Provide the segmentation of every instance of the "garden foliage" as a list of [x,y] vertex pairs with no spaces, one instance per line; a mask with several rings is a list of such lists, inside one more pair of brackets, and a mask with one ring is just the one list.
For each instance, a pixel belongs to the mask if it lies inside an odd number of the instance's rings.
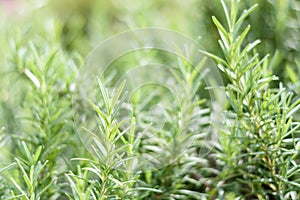
[[[300,23],[300,4],[297,0],[229,1],[188,1],[184,3],[156,0],[151,3],[135,1],[127,6],[122,2],[89,1],[64,1],[71,8],[67,13],[57,1],[34,4],[19,18],[2,13],[0,41],[1,45],[0,54],[0,127],[0,199],[32,200],[47,199],[98,200],[103,199],[300,199],[300,135],[299,131],[300,85]],[[203,48],[197,51],[213,60],[223,78],[224,84],[212,89],[204,80],[206,59],[194,66],[181,56],[187,52],[178,52],[177,56],[153,50],[131,53],[118,59],[103,76],[98,76],[93,87],[94,98],[90,99],[81,92],[85,89],[77,79],[85,64],[85,57],[98,43],[113,33],[144,26],[162,26],[192,35]],[[131,80],[119,81],[123,74],[137,65],[152,62],[172,66],[171,72],[156,68],[167,84],[164,88],[149,84],[129,95]],[[209,90],[220,90],[225,91],[226,104],[221,105],[217,98],[209,98]],[[140,78],[150,78],[147,74],[139,73]],[[172,18],[177,9],[179,17]],[[156,17],[159,11],[163,12],[162,16]],[[213,110],[218,110],[217,117]]]

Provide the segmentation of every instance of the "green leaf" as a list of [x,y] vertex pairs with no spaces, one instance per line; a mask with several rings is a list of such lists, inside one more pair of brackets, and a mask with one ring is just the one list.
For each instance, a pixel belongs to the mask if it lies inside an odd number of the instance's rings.
[[225,47],[225,48],[229,50],[230,48],[230,38],[229,38],[226,30],[225,29],[217,19],[217,18],[213,16],[212,19],[216,26],[219,32],[221,38]]
[[247,10],[244,10],[243,12],[237,21],[236,20],[235,27],[235,35],[236,35],[240,28],[246,17],[254,11],[258,6],[258,4],[254,4],[252,7]]
[[225,5],[224,0],[221,0],[221,3],[225,14],[229,29],[231,30],[232,28],[231,24],[232,26],[230,15],[227,8],[226,3]]
[[[242,46],[242,42],[243,42],[248,33],[251,28],[251,27],[249,24],[240,36],[236,38],[235,43],[235,47],[236,45],[237,49],[239,49],[238,47]],[[237,50],[236,53],[238,53]]]

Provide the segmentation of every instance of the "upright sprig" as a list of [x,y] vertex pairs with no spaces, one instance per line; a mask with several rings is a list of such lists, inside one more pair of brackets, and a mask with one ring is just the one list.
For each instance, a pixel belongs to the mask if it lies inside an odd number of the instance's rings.
[[[300,99],[292,103],[292,94],[288,93],[281,85],[278,90],[270,88],[269,83],[277,78],[270,74],[268,55],[261,59],[254,49],[260,43],[259,39],[253,42],[246,42],[246,37],[250,29],[250,24],[242,30],[244,19],[258,6],[255,5],[238,16],[238,1],[234,0],[231,1],[231,8],[229,13],[226,3],[222,0],[221,1],[225,14],[228,28],[227,30],[214,16],[213,20],[218,30],[220,37],[219,44],[223,53],[223,58],[207,53],[211,57],[216,61],[219,68],[226,76],[230,82],[226,88],[226,94],[230,107],[227,113],[226,129],[224,129],[220,135],[220,142],[222,145],[220,158],[223,162],[223,172],[219,177],[223,183],[219,191],[219,195],[223,195],[226,190],[225,195],[242,196],[263,199],[275,198],[282,199],[294,196],[299,189],[299,180],[294,178],[297,172],[300,168],[299,163],[295,162],[295,158],[298,152],[296,145],[299,139],[294,137],[300,123],[293,121],[293,114],[299,108]],[[230,193],[228,188],[234,188]]]
[[98,82],[97,93],[95,102],[91,100],[89,102],[95,114],[97,121],[97,130],[89,129],[92,127],[83,127],[84,133],[89,134],[93,141],[84,141],[92,154],[92,159],[82,158],[74,158],[73,160],[87,162],[88,167],[79,167],[77,172],[72,172],[67,175],[71,184],[72,194],[69,195],[70,199],[82,199],[83,196],[90,196],[94,199],[139,199],[139,191],[161,192],[158,190],[151,188],[140,187],[140,181],[138,181],[139,173],[138,164],[135,156],[138,156],[137,151],[140,142],[138,137],[135,137],[135,118],[129,116],[121,121],[117,117],[126,98],[126,94],[122,94],[126,83],[124,81],[113,91],[107,89],[98,78]]
[[[39,199],[43,198],[47,199],[59,197],[64,194],[58,189],[62,189],[63,175],[66,164],[62,161],[71,151],[62,155],[67,143],[71,149],[77,145],[72,145],[71,102],[72,86],[77,66],[72,62],[68,61],[67,56],[61,51],[55,49],[44,41],[36,45],[33,40],[28,42],[22,41],[12,40],[11,44],[12,52],[12,73],[20,77],[17,81],[21,82],[24,96],[18,113],[14,113],[16,119],[19,125],[16,130],[8,130],[10,135],[15,140],[12,140],[13,152],[12,156],[16,163],[15,168],[10,171],[10,174],[15,174],[10,179],[13,185],[11,193],[10,199]],[[60,170],[56,167],[60,164]]]

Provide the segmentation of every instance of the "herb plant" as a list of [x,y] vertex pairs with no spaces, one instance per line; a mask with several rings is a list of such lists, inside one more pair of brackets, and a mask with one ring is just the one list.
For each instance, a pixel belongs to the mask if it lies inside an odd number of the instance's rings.
[[[90,0],[85,3],[66,1],[66,5],[70,5],[70,12],[63,12],[57,2],[46,2],[29,7],[31,12],[19,19],[2,13],[0,37],[1,47],[0,54],[0,122],[0,199],[32,200],[47,199],[95,200],[114,199],[300,199],[299,121],[300,93],[299,22],[299,2],[295,0],[287,1],[241,1],[235,0],[174,2],[170,0],[141,4],[138,0],[133,1],[132,10],[123,3],[106,3]],[[178,51],[176,56],[152,50],[122,55],[103,76],[96,74],[96,85],[92,85],[93,97],[89,97],[82,93],[86,88],[76,80],[83,70],[86,55],[97,43],[116,31],[143,26],[154,26],[155,23],[198,36],[197,26],[203,30],[201,37],[198,41],[207,51],[198,49],[200,54],[211,58],[217,66],[225,84],[215,88],[209,87],[205,81],[207,61],[204,57],[195,67],[183,56],[189,53]],[[120,81],[125,71],[144,62],[163,63],[167,66],[172,66],[169,71],[158,65],[154,76],[161,76],[166,84],[161,88],[151,84],[140,88],[132,93],[128,92],[134,80]],[[225,90],[226,104],[221,106],[217,99],[208,99],[210,90]],[[171,19],[168,6],[178,10],[178,17]],[[137,70],[135,75],[145,79],[153,76]],[[156,9],[163,12],[165,17],[157,17]],[[184,15],[189,11],[192,19],[186,21]],[[96,19],[104,19],[100,27]],[[194,8],[199,10],[193,16]],[[130,10],[134,17],[127,15]],[[147,19],[145,12],[152,16]],[[217,117],[213,110],[218,110]]]

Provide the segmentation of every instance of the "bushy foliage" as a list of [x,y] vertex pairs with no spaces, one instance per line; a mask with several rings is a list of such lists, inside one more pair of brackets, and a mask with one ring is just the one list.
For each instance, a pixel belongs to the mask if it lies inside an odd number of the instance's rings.
[[[72,199],[76,200],[101,199],[300,199],[299,131],[300,83],[298,78],[300,74],[299,11],[299,1],[237,1],[187,1],[183,3],[168,1],[139,2],[134,0],[131,6],[120,2],[89,1],[64,1],[71,9],[67,12],[58,1],[31,4],[28,13],[16,18],[3,13],[1,34],[0,79],[0,144],[0,199]],[[77,78],[83,70],[85,57],[96,44],[111,34],[127,29],[154,25],[167,27],[194,36],[201,35],[197,42],[208,51],[198,49],[200,53],[211,58],[216,64],[225,84],[211,89],[205,81],[205,58],[196,67],[188,62],[180,49],[175,57],[165,52],[158,53],[152,50],[130,54],[119,59],[103,76],[99,75],[92,86],[93,98],[84,95],[86,85],[81,85]],[[144,62],[159,62],[173,67],[171,72],[159,69],[154,76],[160,75],[166,83],[165,87],[159,88],[149,85],[129,95],[131,80],[117,82],[125,71]],[[210,90],[225,91],[226,104],[221,106],[219,100],[207,98]],[[152,77],[137,70],[138,75],[143,79]],[[179,12],[172,20],[174,10]]]

